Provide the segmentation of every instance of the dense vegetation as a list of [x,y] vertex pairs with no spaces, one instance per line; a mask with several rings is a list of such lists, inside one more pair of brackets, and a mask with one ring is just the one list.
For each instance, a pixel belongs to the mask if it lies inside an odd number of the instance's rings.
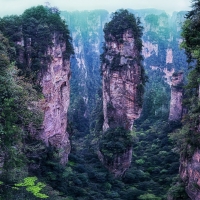
[[131,135],[131,131],[127,131],[126,129],[122,127],[117,127],[119,128],[111,128],[106,131],[103,135],[99,143],[99,149],[100,151],[109,162],[112,162],[114,159],[116,157],[124,152],[132,146],[133,140],[133,136],[135,135]]
[[[63,20],[60,18],[58,10],[41,6],[28,9],[20,16],[9,16],[0,19],[0,94],[1,92],[0,101],[0,164],[1,168],[0,179],[0,199],[30,199],[47,198],[48,196],[42,192],[48,193],[53,188],[39,181],[32,172],[35,166],[40,160],[40,156],[49,152],[42,142],[35,139],[41,129],[43,118],[43,112],[36,103],[42,98],[42,94],[38,90],[40,75],[47,69],[47,65],[51,62],[51,57],[48,53],[48,49],[53,46],[53,37],[55,33],[59,34],[59,38],[61,42],[65,43],[68,49],[64,54],[64,59],[68,59],[72,51],[70,40],[69,32]],[[58,193],[52,191],[51,197],[56,197]]]
[[[103,120],[101,91],[97,96],[96,91],[100,84],[100,77],[93,77],[92,72],[97,73],[97,69],[92,66],[99,62],[97,56],[93,61],[90,57],[94,54],[88,48],[89,38],[85,39],[85,55],[89,55],[86,62],[90,64],[88,75],[93,78],[87,82],[89,102],[83,99],[83,91],[80,91],[78,73],[78,67],[74,66],[72,73],[72,102],[69,114],[70,123],[68,128],[71,133],[72,148],[68,164],[64,166],[59,165],[58,153],[54,148],[48,147],[33,138],[32,134],[37,133],[42,121],[42,112],[32,103],[42,97],[36,89],[37,76],[40,70],[45,70],[51,59],[47,54],[47,47],[52,45],[52,32],[62,32],[61,39],[65,41],[69,51],[65,53],[67,59],[72,51],[68,30],[59,16],[58,9],[45,8],[41,6],[29,9],[20,16],[11,16],[0,19],[0,116],[0,165],[5,164],[1,166],[0,183],[0,199],[4,200],[25,199],[35,199],[44,198],[62,200],[88,200],[92,199],[105,200],[130,200],[165,200],[169,189],[174,198],[187,200],[182,183],[177,176],[179,164],[179,152],[191,157],[193,151],[198,147],[199,138],[198,134],[199,118],[199,51],[198,47],[199,17],[196,13],[199,9],[199,1],[194,1],[194,10],[189,13],[183,29],[183,36],[185,40],[182,45],[186,50],[189,60],[196,64],[189,75],[185,102],[189,111],[184,120],[184,127],[180,129],[181,123],[168,123],[169,101],[170,87],[163,78],[164,74],[162,70],[165,66],[169,70],[176,67],[177,70],[185,69],[185,59],[176,42],[180,33],[176,31],[177,36],[171,42],[167,43],[170,38],[168,24],[160,25],[160,21],[168,22],[168,16],[164,14],[152,14],[145,16],[144,22],[150,25],[150,29],[143,37],[145,41],[149,40],[159,45],[158,53],[145,59],[145,66],[150,80],[146,85],[146,90],[141,118],[135,122],[134,132],[128,132],[121,128],[110,130],[100,140]],[[133,153],[132,164],[123,177],[116,178],[103,167],[97,156],[98,144],[108,157],[113,159],[113,152],[119,154],[128,146],[133,146]],[[106,24],[104,31],[115,36],[120,44],[121,33],[127,28],[132,27],[138,39],[138,44],[141,51],[141,28],[139,20],[133,19],[131,14],[123,10],[113,14],[113,18],[118,20],[114,23],[113,21]],[[166,64],[166,49],[168,45],[172,48],[174,53],[173,64]],[[158,70],[151,70],[149,66],[160,66]],[[85,30],[83,38],[86,34],[87,20],[83,24]],[[95,18],[95,13],[89,13],[89,18]],[[172,143],[171,139],[177,141],[176,149]],[[125,17],[127,23],[120,24]],[[188,143],[191,147],[192,152],[188,151]],[[169,140],[168,134],[172,133]],[[89,110],[87,105],[92,106]],[[119,63],[116,57],[115,62]],[[95,78],[95,83],[91,86]],[[96,108],[92,110],[96,103]],[[178,128],[180,130],[172,132]]]
[[64,22],[59,15],[59,11],[48,7],[38,6],[26,10],[21,16],[11,16],[0,19],[0,29],[2,32],[9,40],[10,45],[14,48],[12,52],[12,59],[15,60],[18,67],[33,83],[39,82],[39,73],[44,72],[47,68],[48,64],[52,61],[52,57],[48,52],[49,48],[53,46],[53,37],[55,37],[55,34],[59,34],[59,40],[64,43],[65,43],[67,51],[62,54],[64,54],[63,58],[68,60],[73,50],[71,43],[71,39],[67,28]]
[[[26,137],[31,134],[35,134],[35,131],[41,126],[42,118],[42,113],[35,105],[34,107],[33,101],[37,101],[39,97],[37,93],[33,88],[31,84],[25,82],[24,77],[18,75],[19,71],[15,65],[10,62],[10,57],[9,52],[11,47],[10,46],[7,38],[5,38],[0,32],[0,44],[1,48],[0,53],[1,53],[0,62],[1,71],[0,80],[1,95],[0,106],[0,131],[1,133],[0,138],[1,160],[1,182],[0,199],[11,199],[15,197],[23,198],[25,194],[25,196],[34,196],[28,193],[26,194],[17,188],[19,190],[15,191],[11,189],[16,182],[20,182],[24,178],[28,176],[28,171],[27,166],[28,162],[26,158],[26,154],[25,148],[27,148],[25,140]],[[42,195],[42,193],[37,193],[36,191],[37,195]],[[31,109],[27,108],[31,107]],[[38,189],[41,187],[37,187]]]
[[[140,54],[142,50],[142,39],[141,41],[143,27],[141,25],[140,19],[138,18],[136,19],[134,15],[126,10],[122,9],[118,11],[113,13],[111,17],[111,21],[105,24],[104,31],[104,36],[105,40],[103,50],[104,48],[104,51],[101,56],[101,60],[102,64],[105,63],[109,66],[111,70],[118,70],[125,66],[120,64],[120,54],[113,55],[113,53],[109,51],[109,50],[106,44],[110,41],[114,41],[118,44],[122,44],[124,42],[123,39],[123,35],[126,31],[130,31],[133,35],[134,39],[134,44],[136,48],[139,53],[137,57],[133,59],[135,63],[136,61],[140,66],[143,59],[141,55],[140,57]],[[106,57],[106,54],[113,56],[111,63],[110,62]]]
[[136,19],[134,15],[126,10],[123,10],[123,9],[113,13],[111,17],[112,20],[108,23],[106,23],[104,29],[105,37],[105,41],[113,40],[112,39],[112,37],[114,37],[118,43],[123,43],[123,35],[127,30],[131,30],[133,35],[134,35],[135,41],[136,46],[139,52],[142,50],[142,40],[141,42],[142,31],[143,27],[142,29],[141,23],[139,18]]

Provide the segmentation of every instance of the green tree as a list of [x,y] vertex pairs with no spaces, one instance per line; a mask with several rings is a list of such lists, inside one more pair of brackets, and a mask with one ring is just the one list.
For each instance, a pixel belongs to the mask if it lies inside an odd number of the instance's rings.
[[159,197],[157,197],[153,194],[147,193],[149,194],[140,195],[138,198],[138,199],[143,200],[161,200],[161,198]]
[[26,177],[28,178],[24,178],[24,182],[15,184],[14,190],[15,189],[19,189],[21,187],[25,187],[27,191],[31,193],[35,196],[39,198],[48,198],[48,196],[40,192],[42,189],[43,188],[45,187],[45,184],[41,182],[34,183],[38,180],[37,177]]

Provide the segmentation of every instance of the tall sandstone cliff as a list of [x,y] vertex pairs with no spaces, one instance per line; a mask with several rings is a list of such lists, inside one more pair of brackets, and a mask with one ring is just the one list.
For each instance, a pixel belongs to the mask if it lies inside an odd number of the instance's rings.
[[[103,94],[103,112],[104,116],[103,131],[106,135],[106,131],[110,129],[115,129],[119,127],[123,127],[126,131],[131,131],[133,127],[133,122],[140,116],[142,103],[142,74],[141,57],[140,53],[141,49],[140,45],[136,45],[141,42],[139,36],[132,30],[138,28],[135,21],[135,27],[127,28],[126,25],[121,34],[115,35],[117,31],[113,33],[109,30],[110,28],[120,16],[126,18],[128,14],[124,11],[120,11],[122,12],[117,13],[110,23],[106,25],[104,30],[105,34],[105,41],[104,52],[102,55],[102,64]],[[99,153],[99,158],[108,169],[117,176],[121,176],[130,166],[132,157],[132,147],[128,147],[121,153],[116,155],[111,163],[109,159],[105,157],[101,151]],[[134,15],[130,15],[134,19]],[[127,19],[126,23],[130,23]],[[117,37],[120,35],[120,38]]]
[[106,46],[108,49],[105,56],[107,60],[111,63],[118,57],[119,65],[117,69],[111,69],[111,67],[105,63],[104,63],[102,67],[103,77],[103,104],[104,118],[103,131],[105,131],[111,127],[113,128],[121,126],[128,130],[132,130],[133,123],[135,119],[139,118],[141,111],[141,95],[139,89],[140,84],[142,84],[141,77],[141,66],[133,60],[139,56],[139,52],[135,44],[135,40],[132,31],[128,30],[123,34],[123,43],[119,44],[113,36],[112,41],[106,42]]
[[[70,60],[65,58],[64,59],[64,54],[67,50],[66,43],[62,39],[62,33],[56,32],[51,34],[52,43],[53,45],[49,46],[46,54],[51,57],[51,61],[48,64],[45,70],[41,69],[38,74],[37,78],[37,82],[41,86],[42,90],[42,94],[44,98],[37,103],[37,107],[42,110],[44,118],[41,129],[38,133],[38,131],[32,133],[37,139],[41,140],[48,146],[50,145],[54,147],[59,151],[60,161],[62,164],[66,164],[68,160],[68,155],[70,152],[71,147],[70,146],[69,135],[67,131],[67,113],[69,105],[70,99],[70,84],[69,82],[71,74],[70,67]],[[24,57],[28,57],[28,66],[32,66],[31,57],[31,53],[27,56],[22,49],[19,53],[19,62],[22,63],[26,62]],[[22,36],[20,41],[16,43],[25,49],[33,49],[32,45],[31,38],[28,39],[28,43],[24,45],[24,37]]]
[[60,40],[60,34],[54,33],[52,38],[53,42],[53,46],[48,49],[48,54],[53,58],[47,69],[45,73],[42,74],[42,78],[40,83],[42,87],[42,92],[45,99],[42,101],[44,113],[43,130],[40,137],[47,145],[51,145],[55,147],[60,150],[61,163],[64,164],[68,161],[68,155],[70,151],[70,146],[69,135],[67,131],[66,132],[67,126],[67,112],[69,105],[69,100],[70,88],[69,84],[70,74],[70,64],[69,59],[64,59],[63,54],[66,50],[66,44]]
[[[42,140],[47,146],[51,145],[59,151],[60,157],[60,163],[65,164],[68,160],[68,156],[70,149],[69,135],[67,132],[67,113],[69,105],[69,98],[70,90],[69,81],[71,73],[70,72],[70,56],[73,51],[68,29],[66,25],[59,15],[59,12],[53,8],[49,7],[38,6],[26,10],[21,16],[12,16],[7,18],[3,18],[0,24],[0,29],[8,38],[16,50],[15,58],[17,67],[21,70],[21,72],[33,86],[33,87],[37,89],[37,95],[44,98],[40,98],[37,103],[34,102],[39,109],[43,112],[44,119],[43,120],[42,126],[39,130],[31,131],[29,132],[38,139]],[[1,24],[7,24],[5,26]]]

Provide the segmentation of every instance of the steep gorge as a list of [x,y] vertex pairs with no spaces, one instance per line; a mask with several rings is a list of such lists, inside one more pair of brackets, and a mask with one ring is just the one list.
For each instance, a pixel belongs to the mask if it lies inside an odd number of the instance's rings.
[[[96,99],[99,115],[97,119],[93,112],[90,121],[90,138],[94,137],[91,142],[94,149],[100,141],[100,148],[106,156],[102,156],[100,152],[99,157],[109,170],[119,177],[126,170],[124,177],[132,183],[136,184],[136,188],[140,188],[140,184],[145,185],[148,180],[148,173],[152,179],[152,192],[156,193],[156,189],[153,189],[153,184],[159,192],[156,195],[166,194],[167,188],[171,183],[173,178],[178,172],[178,155],[170,150],[174,147],[168,139],[167,133],[169,132],[167,126],[170,109],[170,97],[173,75],[180,71],[186,71],[187,67],[185,52],[178,47],[182,41],[181,36],[181,27],[184,21],[185,12],[174,13],[171,17],[164,12],[166,11],[152,9],[136,10],[128,10],[141,20],[143,28],[144,26],[142,41],[143,45],[142,52],[144,59],[144,68],[150,80],[146,83],[142,113],[140,114],[140,109],[132,115],[126,127],[131,127],[132,122],[140,115],[140,117],[135,123],[135,127],[141,126],[134,145],[126,142],[127,148],[122,145],[120,151],[112,144],[118,142],[119,135],[118,131],[124,132],[124,130],[116,128],[107,129],[108,133],[103,135],[101,126],[108,127],[110,124],[117,128],[117,123],[112,123],[112,118],[121,123],[129,118],[123,113],[122,105],[116,104],[122,100],[126,102],[124,93],[118,96],[116,92],[106,93],[105,89],[105,96],[116,95],[111,98],[119,110],[119,114],[112,109],[112,105],[104,106],[104,111],[108,109],[113,110],[107,113],[112,117],[107,116],[107,123],[103,120],[101,111],[101,101],[105,100],[100,95],[92,98]],[[80,63],[84,63],[84,70],[74,71],[74,77],[81,77],[81,84],[76,83],[76,87],[71,87],[71,96],[82,94],[83,98],[82,104],[84,103],[83,112],[81,104],[77,104],[73,106],[73,99],[70,114],[79,113],[86,119],[92,104],[87,102],[94,90],[87,90],[87,83],[93,81],[95,87],[101,85],[99,76],[96,72],[99,70],[100,62],[97,58],[102,51],[100,44],[98,47],[99,51],[94,51],[88,40],[97,37],[98,40],[94,39],[96,45],[104,42],[102,26],[108,21],[109,15],[107,12],[103,11],[65,12],[61,13],[69,25],[70,30],[75,33],[72,34],[74,44],[77,49],[75,56],[72,60],[72,67],[81,69]],[[121,66],[121,71],[105,69],[102,73],[107,91],[117,89],[126,91],[126,87],[122,85],[127,81],[124,77],[128,77],[126,70],[131,73],[131,69],[126,69]],[[87,140],[84,134],[89,132],[87,131],[83,132],[84,121],[82,120],[82,124],[78,137],[74,136],[74,144],[77,145],[77,150],[83,143],[83,139]],[[115,38],[111,43],[107,42],[107,46],[111,47],[113,52],[121,53],[123,50]],[[116,63],[125,62],[129,59],[119,54],[119,58],[115,59]],[[170,174],[165,182],[166,187],[163,187],[163,181],[165,173]],[[97,134],[101,134],[103,140],[95,142]],[[133,178],[135,174],[140,174],[141,171],[143,174],[141,179]],[[122,155],[113,162],[113,153]],[[112,59],[112,55],[107,55],[108,60],[107,65]],[[142,186],[146,188],[151,188],[150,186]],[[108,149],[113,147],[113,152]],[[111,88],[106,86],[113,84]],[[89,77],[87,71],[91,72]],[[122,143],[126,141],[121,138]],[[104,158],[107,156],[109,162]],[[130,160],[132,160],[132,164],[130,166]],[[87,53],[90,49],[91,54]],[[90,66],[91,62],[95,65]],[[72,85],[76,82],[71,81]],[[78,14],[78,20],[75,20]],[[107,141],[108,145],[104,145]],[[152,155],[148,153],[152,151]],[[113,141],[114,136],[116,140]]]
[[[62,164],[67,164],[70,148],[69,135],[66,130],[68,118],[78,125],[74,127],[74,132],[72,149],[68,164],[64,167],[56,160],[46,157],[43,161],[47,166],[37,166],[37,172],[45,174],[47,182],[70,198],[79,199],[87,198],[106,199],[137,199],[146,195],[158,200],[165,195],[178,171],[178,157],[171,151],[172,145],[168,139],[166,128],[170,109],[170,86],[177,95],[176,86],[176,72],[186,68],[184,52],[177,49],[180,42],[180,24],[183,20],[184,13],[175,13],[172,18],[160,11],[132,11],[135,15],[140,17],[145,28],[143,38],[143,51],[141,47],[141,41],[135,34],[141,35],[136,30],[126,29],[126,24],[122,23],[122,30],[108,29],[105,33],[105,45],[101,44],[103,40],[103,27],[108,18],[108,11],[101,11],[65,13],[66,20],[72,33],[75,56],[71,58],[72,67],[71,94],[72,102],[67,116],[69,104],[69,80],[71,75],[69,58],[71,51],[69,43],[69,32],[66,36],[64,29],[58,30],[55,23],[48,27],[46,23],[41,23],[41,19],[35,18],[27,13],[24,17],[24,25],[19,24],[18,32],[20,37],[14,41],[18,56],[17,65],[36,89],[41,99],[37,103],[33,102],[42,109],[44,115],[43,126],[37,130],[37,137],[45,142],[46,146],[55,147],[56,151],[50,153],[58,152]],[[182,159],[183,180],[185,174],[196,166],[199,157],[195,154],[191,161]],[[141,50],[144,57],[144,66],[150,80],[146,85],[146,91],[144,99],[144,107],[141,114],[142,99],[144,80],[144,73],[141,63]],[[99,57],[103,46],[104,50],[102,57],[103,98],[97,96],[97,90],[101,84],[99,70],[100,62]],[[103,101],[103,108],[99,105],[99,110],[103,111],[98,118],[91,112],[95,105]],[[116,177],[120,176],[120,179],[113,178],[111,174],[102,166],[96,155],[96,148],[99,148],[99,157],[102,162]],[[192,188],[197,171],[192,171],[190,188]],[[94,135],[92,130],[98,126],[99,131]],[[181,108],[178,117],[172,113],[173,117],[180,119]],[[119,31],[119,35],[115,35],[115,31]],[[36,154],[36,158],[42,159]],[[80,20],[82,13],[84,17]],[[16,21],[11,18],[11,22]],[[6,36],[6,31],[2,30]],[[48,40],[48,44],[43,43]],[[92,115],[89,122],[88,118]]]
[[65,19],[67,24],[68,24],[72,39],[72,43],[74,48],[74,55],[71,59],[71,72],[72,70],[71,87],[72,90],[71,95],[71,107],[69,112],[73,112],[72,109],[78,109],[74,106],[74,102],[77,100],[77,96],[83,98],[86,105],[91,105],[87,107],[85,115],[90,118],[91,113],[96,103],[96,94],[101,84],[100,69],[100,55],[102,52],[102,44],[104,39],[103,28],[105,24],[109,19],[109,15],[108,11],[104,10],[96,10],[94,11],[87,11],[79,12],[81,11],[69,12],[65,11],[61,12],[61,16]]

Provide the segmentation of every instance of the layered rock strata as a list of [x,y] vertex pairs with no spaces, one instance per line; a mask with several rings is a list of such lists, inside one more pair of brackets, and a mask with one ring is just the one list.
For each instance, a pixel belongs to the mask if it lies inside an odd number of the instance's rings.
[[[135,44],[135,40],[133,34],[131,30],[127,30],[123,35],[123,43],[118,43],[114,36],[110,42],[106,42],[106,48],[108,49],[104,56],[106,61],[102,66],[103,80],[103,110],[104,116],[103,131],[105,132],[110,128],[124,127],[127,130],[132,130],[134,120],[140,117],[142,101],[141,97],[142,93],[141,67],[137,60],[140,54]],[[99,152],[99,157],[106,167],[117,176],[122,175],[126,169],[128,169],[131,163],[132,153],[132,148],[128,148],[124,153],[118,155],[110,165],[109,161]]]
[[177,73],[174,73],[171,78],[171,92],[170,109],[169,120],[172,121],[180,121],[182,117],[183,108],[182,104],[183,96],[183,87],[182,89],[183,83],[183,73],[181,72]]
[[63,54],[66,50],[66,46],[65,43],[59,40],[59,34],[54,34],[53,39],[53,47],[48,49],[48,54],[52,56],[52,61],[49,65],[46,72],[42,74],[41,84],[42,88],[42,92],[45,99],[42,101],[44,113],[43,130],[41,136],[42,140],[48,145],[51,145],[55,147],[59,150],[60,157],[61,159],[61,163],[64,164],[68,161],[68,155],[70,151],[70,146],[69,135],[67,131],[66,132],[67,126],[67,111],[69,106],[70,84],[69,86],[70,72],[70,61],[63,58]]

